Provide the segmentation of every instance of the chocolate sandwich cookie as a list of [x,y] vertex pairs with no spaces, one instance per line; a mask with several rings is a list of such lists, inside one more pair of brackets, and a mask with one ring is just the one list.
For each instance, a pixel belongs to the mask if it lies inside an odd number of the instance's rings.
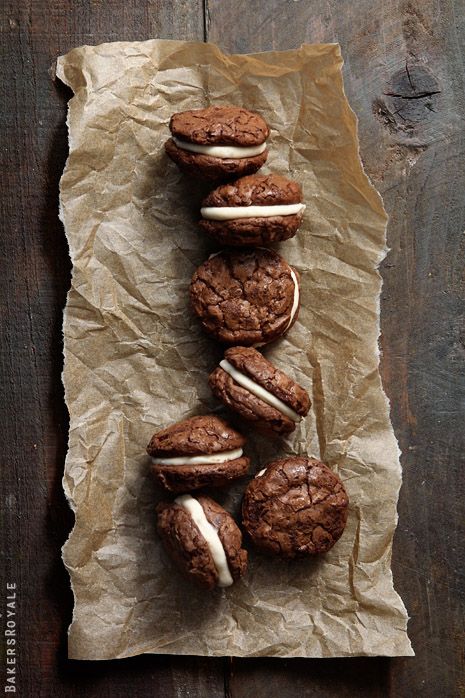
[[253,423],[260,431],[276,433],[282,435],[291,433],[304,416],[308,413],[311,403],[306,390],[277,368],[253,347],[233,347],[226,350],[224,358],[216,369],[209,375],[209,384],[214,395],[228,407],[245,419]]
[[202,201],[200,227],[205,232],[222,244],[235,246],[252,245],[264,245],[294,237],[301,222],[305,206],[302,202],[302,191],[299,184],[278,174],[261,175],[256,174],[241,178],[229,184],[224,184],[213,191]]
[[216,339],[226,344],[247,346],[267,344],[286,333],[294,323],[298,314],[300,293],[298,273],[276,252],[262,248],[250,250],[234,250],[224,251],[213,255],[200,266],[193,275],[190,287],[191,304],[205,331]]
[[277,460],[259,473],[248,485],[243,500],[243,524],[253,543],[263,552],[280,556],[284,558],[295,558],[327,552],[341,536],[346,525],[348,510],[348,497],[341,481],[325,464],[313,458],[302,456],[296,456]]
[[157,530],[166,550],[183,573],[201,586],[211,590],[217,587],[227,587],[231,585],[245,573],[247,568],[247,552],[242,547],[242,534],[231,515],[211,498],[204,496],[181,495],[172,502],[161,502],[157,508]]
[[174,493],[191,491],[205,487],[222,486],[246,474],[249,466],[249,459],[243,455],[242,449],[246,439],[223,420],[213,415],[203,415],[184,420],[154,434],[147,448],[147,452],[152,458],[152,470],[156,480],[166,490]]
[[222,105],[177,113],[172,116],[170,122],[170,129],[172,136],[165,145],[166,153],[179,167],[183,172],[210,180],[224,180],[256,172],[266,161],[268,154],[266,143],[269,133],[269,127],[261,116],[244,108],[230,105]]

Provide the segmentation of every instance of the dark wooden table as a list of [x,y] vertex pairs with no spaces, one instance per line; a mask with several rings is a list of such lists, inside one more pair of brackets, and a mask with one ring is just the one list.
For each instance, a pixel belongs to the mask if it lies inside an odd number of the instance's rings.
[[[465,88],[463,71],[465,6],[463,0],[325,0],[173,0],[3,0],[0,11],[1,51],[2,219],[0,289],[1,313],[1,358],[0,425],[2,445],[0,613],[5,614],[6,583],[17,584],[17,694],[28,698],[173,696],[246,698],[355,697],[465,696],[463,586],[465,523],[464,451],[465,327],[463,320],[465,228]],[[80,44],[156,38],[211,40],[232,53],[294,48],[305,42],[340,41],[345,59],[345,86],[351,105],[358,114],[362,156],[367,172],[384,197],[390,217],[388,240],[391,251],[382,267],[382,376],[391,401],[393,422],[403,455],[404,480],[399,507],[400,521],[394,544],[393,567],[395,582],[411,615],[409,630],[417,656],[410,659],[250,660],[149,656],[107,663],[73,662],[66,659],[66,630],[71,618],[72,596],[59,553],[73,519],[60,486],[67,441],[67,418],[60,377],[62,366],[62,312],[71,278],[65,235],[58,219],[58,184],[68,150],[65,118],[68,90],[52,82],[49,69],[56,56]],[[6,678],[5,652],[0,660],[1,692]],[[0,618],[2,638],[5,619]]]

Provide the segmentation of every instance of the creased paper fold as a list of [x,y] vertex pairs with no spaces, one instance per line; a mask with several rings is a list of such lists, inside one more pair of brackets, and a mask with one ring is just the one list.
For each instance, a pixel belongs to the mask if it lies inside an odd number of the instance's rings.
[[[376,269],[385,253],[386,216],[379,196],[366,178],[359,160],[356,121],[343,92],[339,45],[306,45],[295,51],[227,56],[212,44],[152,40],[77,48],[58,60],[56,75],[74,90],[68,114],[70,154],[61,182],[61,211],[74,267],[64,320],[65,363],[63,377],[70,416],[69,446],[63,484],[77,520],[62,553],[76,598],[69,635],[69,657],[80,659],[106,659],[148,652],[211,655],[328,657],[350,655],[411,655],[405,607],[393,588],[390,562],[400,476],[399,454],[378,369],[380,275]],[[302,307],[298,321],[287,337],[264,350],[266,355],[310,390],[314,405],[310,415],[287,441],[270,442],[244,427],[255,472],[281,454],[307,452],[320,457],[343,478],[352,503],[345,535],[325,557],[301,562],[277,562],[250,552],[249,575],[232,588],[208,595],[181,579],[163,553],[155,534],[154,507],[159,496],[151,480],[145,446],[156,429],[193,414],[222,410],[209,393],[206,377],[221,357],[221,349],[203,334],[188,309],[188,285],[194,269],[214,249],[197,229],[199,205],[206,188],[180,174],[163,152],[171,113],[227,101],[259,111],[271,125],[270,156],[264,171],[281,172],[301,182],[307,207],[299,236],[276,247],[302,276]],[[238,515],[244,481],[216,497]]]

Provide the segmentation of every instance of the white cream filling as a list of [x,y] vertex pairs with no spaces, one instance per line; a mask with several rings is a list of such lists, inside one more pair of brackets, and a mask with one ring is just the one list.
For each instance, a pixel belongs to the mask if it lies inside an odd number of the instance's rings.
[[299,300],[300,296],[299,287],[298,281],[294,271],[291,268],[291,276],[293,280],[294,284],[294,290],[293,305],[291,311],[290,319],[286,329],[288,329],[292,323],[299,304]]
[[266,472],[266,468],[265,468],[260,471],[259,471],[255,477],[260,477]]
[[229,569],[225,551],[215,527],[209,522],[201,505],[198,500],[189,495],[183,495],[175,498],[175,503],[183,507],[191,516],[193,520],[206,542],[210,552],[216,569],[218,574],[218,587],[227,587],[233,585],[233,579]]
[[231,220],[247,218],[256,218],[293,215],[305,210],[305,205],[301,203],[277,205],[261,205],[222,207],[205,207],[201,208],[201,214],[204,219],[213,220]]
[[211,464],[222,463],[242,457],[243,450],[240,448],[229,451],[216,453],[206,455],[192,456],[182,456],[167,458],[152,458],[152,463],[159,465],[179,465],[202,464]]
[[[294,283],[293,307],[292,307],[289,321],[286,327],[286,332],[292,323],[299,304],[300,295],[299,286],[295,273],[291,268],[290,272]],[[253,348],[258,348],[266,345],[266,342],[257,343],[253,344]]]
[[251,157],[261,154],[266,148],[266,142],[255,146],[248,146],[212,145],[204,145],[196,144],[184,141],[172,136],[174,142],[178,148],[195,153],[203,154],[221,159],[239,159]]
[[283,414],[295,422],[299,422],[303,418],[277,397],[231,365],[227,360],[223,359],[219,364],[222,369],[232,377],[235,382],[248,390],[257,397],[269,405],[275,408]]

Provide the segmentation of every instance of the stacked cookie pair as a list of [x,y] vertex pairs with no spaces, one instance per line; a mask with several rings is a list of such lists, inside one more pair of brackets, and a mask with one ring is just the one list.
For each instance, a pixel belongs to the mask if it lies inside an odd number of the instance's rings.
[[209,181],[228,182],[213,190],[202,202],[200,228],[220,244],[236,247],[266,245],[288,239],[295,235],[301,222],[305,206],[302,202],[302,191],[299,184],[275,173],[264,175],[255,174],[265,163],[268,156],[267,139],[271,133],[268,125],[260,115],[239,107],[225,105],[174,114],[170,121],[171,137],[165,145],[167,154],[186,174]]
[[[269,361],[256,349],[284,335],[296,321],[300,304],[299,274],[280,255],[264,246],[295,236],[304,212],[300,185],[276,174],[262,175],[255,174],[267,159],[269,127],[259,115],[235,106],[220,106],[174,114],[170,122],[171,135],[165,150],[184,172],[212,181],[237,179],[217,187],[202,201],[200,228],[217,241],[232,248],[212,255],[194,273],[190,287],[191,305],[207,334],[228,346],[218,367],[208,376],[213,394],[234,412],[264,433],[287,436],[307,414],[311,405],[307,391]],[[229,586],[247,570],[247,553],[242,547],[242,533],[230,514],[208,496],[189,494],[204,488],[225,486],[247,474],[250,463],[244,452],[246,438],[216,415],[201,415],[175,424],[155,434],[147,447],[156,481],[168,492],[178,495],[172,502],[162,502],[158,507],[158,532],[167,550],[182,571],[206,588]],[[268,465],[247,485],[242,510],[244,527],[255,546],[262,551],[289,559],[328,551],[341,535],[346,524],[348,499],[341,481],[322,463],[305,455],[278,460]]]

